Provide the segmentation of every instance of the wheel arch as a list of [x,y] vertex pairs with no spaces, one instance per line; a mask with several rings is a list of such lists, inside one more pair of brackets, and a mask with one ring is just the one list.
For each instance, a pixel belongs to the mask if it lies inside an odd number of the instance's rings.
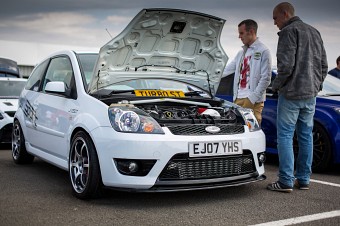
[[[91,141],[95,148],[95,151],[98,157],[98,161],[99,159],[99,155],[97,145],[96,147],[96,143],[91,135],[92,134],[85,129],[86,128],[81,127],[77,127],[72,131],[69,141],[69,145],[68,156],[68,160],[69,162],[69,157],[72,144],[72,141],[74,137],[77,133],[81,131],[85,133],[86,133],[86,134],[91,140]],[[100,169],[101,171],[101,167],[100,162],[99,160],[99,164]]]
[[338,131],[337,124],[338,126],[338,122],[332,117],[328,113],[322,112],[322,116],[324,117],[314,117],[314,124],[318,124],[320,126],[325,130],[327,134],[327,138],[329,139],[331,145],[332,161],[333,163],[340,162],[340,155],[337,151],[336,149],[337,145],[335,139],[331,139],[334,138],[335,138],[337,134],[336,135],[335,131]]
[[[101,196],[101,189],[103,185],[102,174],[100,162],[98,156],[97,147],[96,149],[95,143],[93,139],[88,131],[81,127],[76,127],[72,132],[70,139],[70,144],[68,162],[68,169],[69,175],[73,188],[73,193],[77,198],[84,199],[95,198]],[[85,186],[83,191],[80,192],[76,191],[75,184],[75,178],[71,175],[75,175],[72,168],[77,168],[77,166],[71,165],[71,155],[73,155],[71,148],[72,148],[72,142],[78,132],[82,132],[82,134],[79,134],[79,137],[83,137],[85,143],[91,142],[91,146],[93,146],[94,150],[88,149],[87,152],[89,157],[91,152],[94,154],[93,158],[88,158],[87,163],[92,166],[87,168],[92,172],[87,174],[89,176],[88,181]]]

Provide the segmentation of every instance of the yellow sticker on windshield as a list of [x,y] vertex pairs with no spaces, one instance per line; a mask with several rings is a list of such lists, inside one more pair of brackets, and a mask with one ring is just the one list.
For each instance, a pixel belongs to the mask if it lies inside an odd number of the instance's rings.
[[138,96],[149,96],[166,97],[185,97],[185,95],[183,91],[173,90],[135,90],[135,95]]

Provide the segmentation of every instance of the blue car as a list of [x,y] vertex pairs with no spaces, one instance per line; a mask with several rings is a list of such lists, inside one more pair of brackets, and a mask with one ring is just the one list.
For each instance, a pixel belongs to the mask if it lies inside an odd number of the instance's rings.
[[[323,84],[323,90],[318,94],[317,98],[316,109],[314,117],[313,140],[313,161],[312,168],[313,172],[324,172],[334,163],[340,163],[340,79],[331,76],[327,76]],[[271,92],[271,86],[269,86],[265,104],[262,115],[263,118],[261,127],[266,136],[266,153],[277,154],[277,138],[276,127],[277,105],[278,98],[277,95]],[[231,75],[222,79],[216,96],[231,101],[232,101],[232,93],[233,75]],[[295,154],[298,152],[297,138],[294,136],[293,146]],[[273,71],[272,81],[277,73]]]

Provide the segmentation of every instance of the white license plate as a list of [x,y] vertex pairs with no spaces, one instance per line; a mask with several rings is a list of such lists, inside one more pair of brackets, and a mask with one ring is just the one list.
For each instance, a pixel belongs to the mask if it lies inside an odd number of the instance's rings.
[[211,156],[230,155],[241,154],[243,153],[242,146],[240,141],[217,141],[215,142],[193,142],[189,143],[189,157],[198,157]]

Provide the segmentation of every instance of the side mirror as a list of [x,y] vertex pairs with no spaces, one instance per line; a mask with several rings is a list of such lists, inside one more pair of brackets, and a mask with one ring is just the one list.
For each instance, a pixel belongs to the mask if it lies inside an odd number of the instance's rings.
[[64,82],[56,81],[51,81],[53,82],[48,82],[45,87],[45,92],[56,93],[65,95],[65,84]]

